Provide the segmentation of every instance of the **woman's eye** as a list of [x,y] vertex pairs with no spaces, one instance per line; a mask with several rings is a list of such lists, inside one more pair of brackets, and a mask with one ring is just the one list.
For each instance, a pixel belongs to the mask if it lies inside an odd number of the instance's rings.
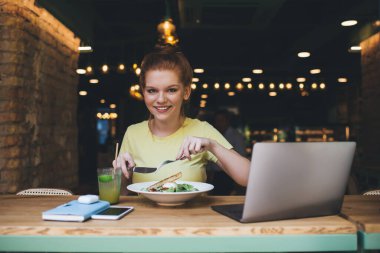
[[155,93],[156,91],[157,90],[151,89],[147,89],[147,93]]
[[175,88],[170,88],[168,91],[171,93],[174,93],[178,90]]

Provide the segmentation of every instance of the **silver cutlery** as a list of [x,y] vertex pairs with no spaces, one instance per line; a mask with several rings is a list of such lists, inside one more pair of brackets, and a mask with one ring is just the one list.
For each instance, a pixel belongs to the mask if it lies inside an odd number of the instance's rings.
[[152,173],[156,171],[157,169],[158,168],[150,167],[135,167],[131,169],[133,172],[142,173]]
[[185,157],[182,157],[182,158],[175,160],[165,160],[158,165],[159,166],[155,168],[153,167],[136,167],[132,168],[133,173],[134,172],[141,173],[152,173],[158,170],[162,167],[170,163],[185,159]]

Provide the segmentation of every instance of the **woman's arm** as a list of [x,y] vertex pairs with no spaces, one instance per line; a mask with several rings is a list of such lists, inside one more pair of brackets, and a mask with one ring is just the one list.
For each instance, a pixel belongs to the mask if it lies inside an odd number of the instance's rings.
[[191,159],[191,155],[194,154],[200,153],[204,151],[209,151],[216,156],[218,160],[217,163],[227,174],[233,178],[235,182],[243,186],[247,186],[250,165],[250,161],[246,158],[242,156],[232,149],[228,149],[224,147],[215,141],[211,139],[198,137],[188,136],[182,144],[178,154],[177,159],[184,157]]

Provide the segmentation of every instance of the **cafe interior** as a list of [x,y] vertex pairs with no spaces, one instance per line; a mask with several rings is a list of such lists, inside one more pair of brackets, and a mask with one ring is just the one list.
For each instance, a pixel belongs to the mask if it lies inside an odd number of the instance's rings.
[[[194,71],[191,87],[192,95],[186,115],[213,123],[213,115],[220,110],[230,111],[230,123],[245,138],[245,156],[250,159],[253,145],[260,142],[313,142],[356,141],[357,147],[346,194],[360,194],[369,190],[380,188],[380,70],[380,1],[376,0],[206,0],[202,1],[172,0],[38,0],[16,1],[6,0],[1,9],[0,67],[1,71],[0,88],[0,193],[14,193],[27,188],[49,187],[70,189],[76,194],[97,193],[96,168],[110,166],[114,157],[116,144],[121,142],[128,126],[146,120],[148,116],[139,84],[140,67],[143,56],[159,44],[170,44],[179,46],[190,62]],[[238,188],[230,194],[244,194],[244,189]]]
[[[118,252],[122,253],[213,252],[346,252],[380,252],[380,0],[0,0],[0,252]],[[188,168],[192,161],[168,158],[163,168],[135,166],[132,170],[134,178],[152,175],[155,179],[140,182],[126,181],[118,167],[112,167],[112,162],[118,154],[127,128],[149,118],[143,95],[147,101],[149,92],[139,85],[142,58],[155,47],[168,44],[179,47],[191,64],[193,71],[190,100],[185,111],[188,117],[207,122],[218,130],[218,115],[228,112],[227,122],[241,143],[233,146],[243,157],[214,143],[212,150],[226,170],[248,187],[239,186],[220,169],[207,165],[207,181],[183,179],[205,170],[198,157],[213,159],[208,152],[191,156],[197,167]],[[148,151],[158,161],[170,147],[147,125],[133,128],[152,135],[151,140],[135,146]],[[205,123],[197,123],[206,126],[214,138],[228,146],[219,133]],[[152,112],[167,113],[172,107],[162,103]],[[158,174],[177,172],[157,182]],[[171,115],[150,121],[161,123]],[[153,169],[155,174],[143,173],[143,169]]]

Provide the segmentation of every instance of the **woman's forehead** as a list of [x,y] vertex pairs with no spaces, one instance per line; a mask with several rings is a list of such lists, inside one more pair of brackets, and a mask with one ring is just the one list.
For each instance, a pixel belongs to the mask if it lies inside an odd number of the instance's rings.
[[151,70],[146,73],[145,80],[147,85],[150,83],[162,82],[162,81],[166,82],[170,81],[171,82],[179,83],[180,78],[176,71],[172,70]]

